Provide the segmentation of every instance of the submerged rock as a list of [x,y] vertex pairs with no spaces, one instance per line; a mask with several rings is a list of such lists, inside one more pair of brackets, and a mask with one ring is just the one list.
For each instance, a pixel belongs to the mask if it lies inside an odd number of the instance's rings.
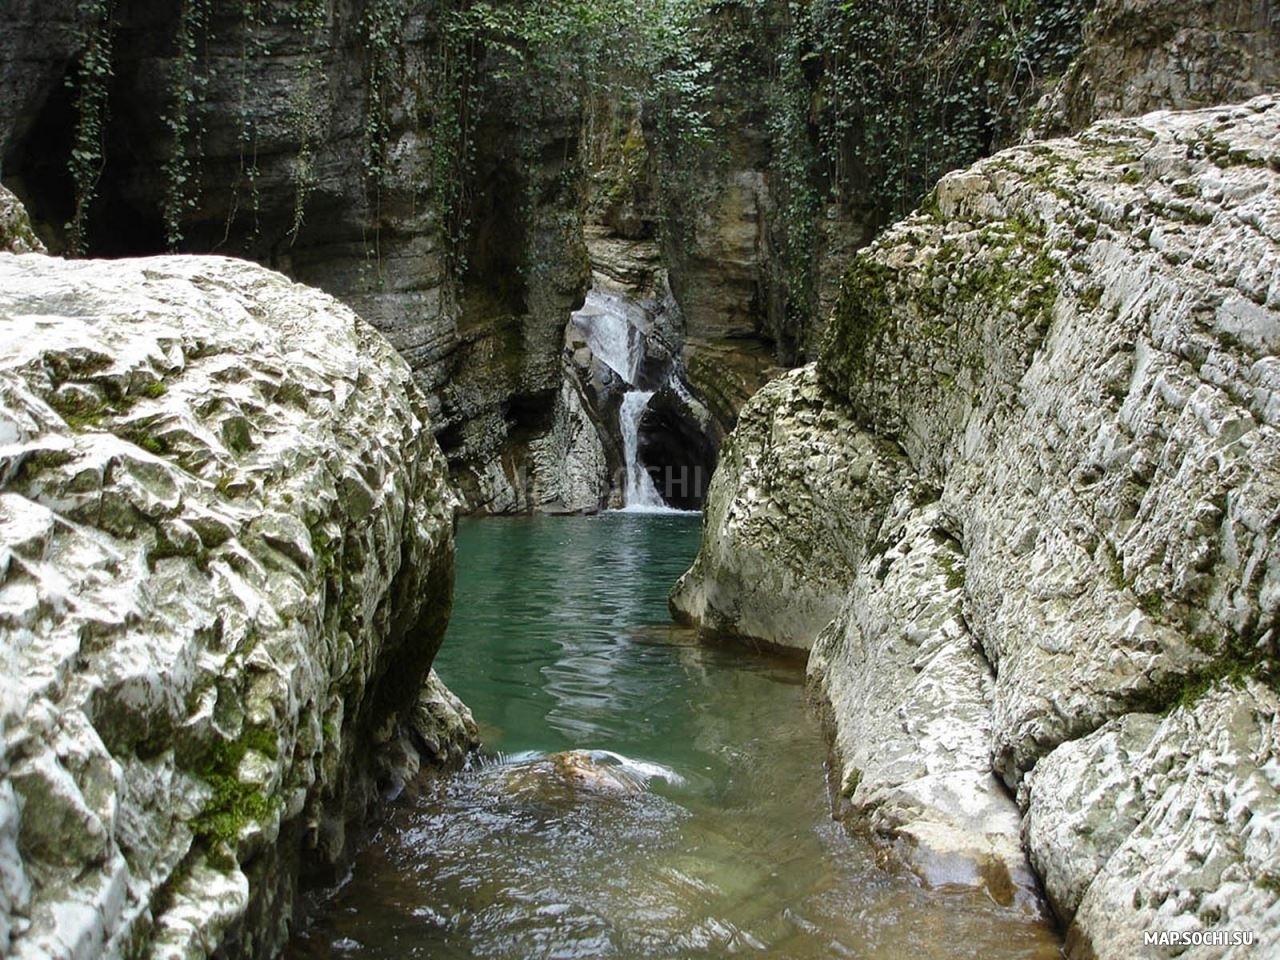
[[649,778],[644,769],[618,755],[599,751],[569,750],[491,766],[483,773],[503,795],[534,801],[544,800],[555,801],[573,800],[588,795],[625,797],[639,794],[645,790]]
[[[850,268],[818,369],[821,385],[800,388],[805,372],[772,384],[753,400],[713,483],[705,544],[672,603],[700,625],[758,640],[767,629],[801,647],[819,634],[816,598],[839,613],[813,650],[812,671],[832,705],[844,794],[928,876],[933,839],[965,831],[981,864],[984,842],[1008,850],[1011,810],[991,772],[1013,790],[1024,814],[1027,849],[1069,931],[1072,956],[1131,956],[1144,930],[1273,930],[1280,891],[1267,865],[1280,861],[1280,761],[1275,742],[1276,627],[1280,616],[1280,406],[1275,403],[1280,286],[1280,98],[1265,97],[1235,106],[1097,124],[1077,137],[1017,147],[943,178],[926,207],[889,231]],[[856,504],[831,498],[852,455],[872,443],[896,452],[877,461]],[[814,396],[822,395],[822,420],[813,421]]]
[[467,730],[455,711],[434,708],[440,689],[422,690],[450,608],[453,498],[410,371],[381,337],[334,300],[252,264],[226,259],[173,257],[97,263],[0,254],[0,644],[4,782],[0,783],[0,941],[17,957],[270,955],[281,946],[300,873],[330,874],[349,852],[346,831],[406,763],[405,746],[444,757],[451,749],[427,728]]

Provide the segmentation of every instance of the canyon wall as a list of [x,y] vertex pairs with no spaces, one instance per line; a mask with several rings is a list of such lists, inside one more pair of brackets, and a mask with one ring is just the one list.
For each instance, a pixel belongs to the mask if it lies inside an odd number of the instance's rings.
[[[529,477],[529,441],[549,433],[561,381],[562,331],[589,282],[575,175],[581,117],[574,87],[534,88],[496,54],[453,48],[441,31],[447,6],[421,5],[406,13],[378,0],[250,4],[211,2],[165,5],[129,0],[101,6],[69,2],[21,3],[0,24],[0,66],[8,95],[0,109],[0,177],[26,203],[41,236],[55,253],[67,251],[76,217],[73,151],[91,154],[93,199],[84,209],[83,248],[93,256],[145,255],[174,250],[246,256],[335,295],[381,331],[412,367],[466,505],[479,510],[526,509],[522,491],[539,484],[556,496],[557,479]],[[100,89],[104,103],[94,129],[83,135],[84,90]]]

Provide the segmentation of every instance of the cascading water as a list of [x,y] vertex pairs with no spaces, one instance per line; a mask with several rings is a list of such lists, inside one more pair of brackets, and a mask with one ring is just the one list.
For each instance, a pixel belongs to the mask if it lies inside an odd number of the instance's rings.
[[665,509],[666,505],[659,493],[649,473],[638,460],[638,443],[639,425],[645,409],[653,395],[651,391],[632,390],[625,394],[619,412],[619,426],[623,443],[626,472],[624,483],[624,504],[626,509]]
[[[653,392],[640,389],[635,385],[645,356],[645,329],[649,317],[641,306],[628,298],[592,289],[587,295],[583,307],[572,315],[572,322],[582,332],[593,355],[615,372],[626,385],[618,415],[619,431],[624,453],[624,510],[660,510],[668,508],[638,455],[640,423]],[[671,377],[679,390],[684,390],[677,377]]]
[[638,304],[618,295],[605,293],[594,289],[588,292],[583,307],[572,315],[572,321],[583,333],[593,355],[617,373],[628,386],[634,389],[645,351],[643,328],[646,324],[645,312]]

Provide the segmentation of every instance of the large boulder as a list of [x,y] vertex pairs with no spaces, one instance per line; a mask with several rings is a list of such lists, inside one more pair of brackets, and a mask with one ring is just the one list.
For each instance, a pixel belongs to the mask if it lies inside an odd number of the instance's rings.
[[[819,634],[799,613],[809,584],[844,606],[813,649],[812,672],[832,706],[842,787],[851,804],[927,873],[938,846],[961,849],[953,828],[993,841],[1009,835],[970,815],[998,791],[993,770],[1021,804],[1027,849],[1069,931],[1072,956],[1131,956],[1151,926],[1188,931],[1270,930],[1280,895],[1270,865],[1280,857],[1275,695],[1280,579],[1276,518],[1280,515],[1280,339],[1280,99],[1265,96],[1236,106],[1099,123],[1076,138],[1026,144],[943,178],[924,208],[888,232],[850,268],[818,367],[824,419],[802,431],[760,429],[746,416],[713,483],[706,544],[673,598],[702,624],[757,640],[761,621],[796,625],[796,646]],[[848,457],[871,441],[900,451],[864,480],[865,502],[833,513],[826,494]],[[813,407],[792,376],[753,400],[774,425],[798,423]],[[737,558],[724,544],[765,503],[773,530]],[[797,546],[841,544],[799,567]],[[969,777],[968,810],[944,787]]]
[[809,674],[827,698],[835,742],[838,814],[844,820],[863,824],[899,850],[921,879],[933,886],[964,884],[984,888],[995,901],[1033,914],[1039,910],[1036,878],[1020,846],[1020,811],[991,770],[988,748],[992,731],[993,676],[964,615],[964,560],[952,521],[919,490],[905,490],[896,497],[856,573],[839,614],[819,636],[809,660]]
[[1280,506],[1280,409],[1274,401],[1280,307],[1277,181],[1280,100],[1265,98],[1241,106],[1104,123],[1079,136],[1010,150],[940,181],[932,204],[891,231],[851,268],[820,369],[824,379],[879,436],[896,438],[923,481],[938,488],[966,553],[967,616],[997,674],[994,746],[997,768],[1011,787],[1051,748],[1135,707],[1166,707],[1173,688],[1224,661],[1256,663],[1275,654],[1272,628],[1280,600],[1273,519]]
[[46,252],[43,244],[35,234],[25,209],[18,199],[4,186],[0,184],[0,251],[18,254],[25,253],[42,253]]
[[335,300],[259,267],[230,259],[172,257],[107,263],[0,254],[0,650],[4,780],[0,786],[0,942],[18,957],[270,955],[281,946],[300,876],[331,877],[351,850],[346,835],[380,793],[410,775],[422,757],[446,759],[468,735],[464,709],[427,675],[451,606],[453,498],[410,370],[381,337]]
[[708,493],[700,550],[691,569],[682,576],[669,597],[672,614],[680,622],[769,646],[808,650],[817,634],[839,611],[849,584],[908,468],[898,448],[859,428],[836,397],[819,383],[812,364],[771,381],[743,408],[737,427],[725,443]]

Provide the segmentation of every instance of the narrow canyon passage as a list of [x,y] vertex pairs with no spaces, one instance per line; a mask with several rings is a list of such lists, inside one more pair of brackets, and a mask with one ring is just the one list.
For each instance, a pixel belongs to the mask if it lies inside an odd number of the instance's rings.
[[[968,888],[929,889],[830,818],[823,764],[826,748],[799,663],[701,644],[666,621],[665,592],[696,550],[700,523],[695,514],[606,513],[596,517],[464,520],[458,532],[458,601],[437,670],[474,710],[486,743],[483,761],[400,802],[349,878],[291,952],[293,957],[715,957],[739,953],[778,957],[1049,958],[1059,956],[1059,941],[1031,903],[998,904]],[[586,752],[561,763],[543,758],[569,750]]]

